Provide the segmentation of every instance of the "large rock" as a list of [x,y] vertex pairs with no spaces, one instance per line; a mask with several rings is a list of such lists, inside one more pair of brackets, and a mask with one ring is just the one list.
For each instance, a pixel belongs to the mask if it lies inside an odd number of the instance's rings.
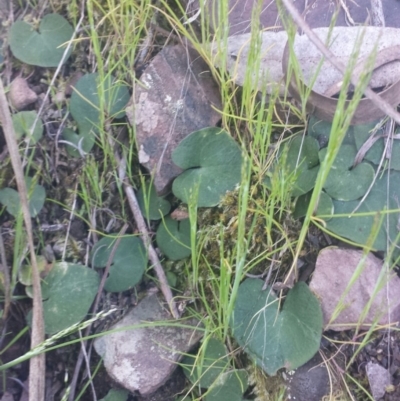
[[[129,313],[119,322],[109,329],[112,330],[126,328],[126,329],[96,339],[95,346],[97,353],[103,357],[105,367],[109,375],[121,386],[131,392],[139,392],[140,395],[145,396],[152,394],[168,380],[184,353],[188,352],[202,337],[202,331],[194,329],[197,322],[192,320],[179,323],[194,326],[193,330],[175,327],[176,321],[170,320],[168,325],[169,315],[165,308],[159,301],[156,294],[145,298]],[[167,322],[165,325],[152,325],[151,322]],[[138,328],[131,327],[140,324],[147,326]]]
[[[310,288],[320,300],[323,313],[325,330],[330,329],[338,331],[356,328],[369,302],[372,302],[359,328],[367,329],[376,319],[380,325],[384,325],[400,321],[400,279],[392,270],[386,278],[385,266],[382,261],[371,254],[367,255],[363,261],[364,255],[362,251],[329,247],[322,250],[318,256],[314,273],[310,284]],[[376,295],[374,294],[380,275],[384,275],[380,288]],[[330,323],[333,314],[339,307],[342,309],[336,318]],[[355,273],[358,268],[359,272]]]
[[195,50],[178,45],[166,47],[157,54],[143,73],[140,79],[141,85],[137,84],[130,105],[127,109],[127,115],[130,123],[136,127],[136,135],[139,152],[139,162],[147,168],[154,176],[154,185],[159,195],[163,195],[169,191],[172,180],[183,171],[171,161],[171,154],[179,142],[192,132],[210,126],[215,126],[221,117],[217,110],[221,110],[221,104],[219,88],[213,80],[209,68]]
[[[293,3],[303,16],[308,24],[313,28],[330,26],[332,18],[337,9],[336,3],[329,0],[313,0],[309,2],[298,1]],[[254,9],[258,4],[260,0],[249,0],[243,1],[233,0],[229,0],[229,11],[228,15],[229,27],[229,35],[236,35],[250,32],[251,28],[251,20]],[[366,22],[372,25],[371,16],[371,0],[346,1],[347,12],[342,6],[336,20],[336,26],[351,26],[352,22],[356,25],[365,25]],[[278,8],[276,0],[263,0],[260,11],[258,14],[261,28],[268,28],[276,31],[285,29],[279,15]],[[384,15],[386,26],[391,27],[400,27],[400,18],[398,18],[400,11],[400,4],[398,0],[386,0],[382,2]],[[215,30],[218,26],[217,12],[220,0],[210,0],[206,3],[210,17],[211,28]],[[189,1],[189,15],[195,15],[199,8],[199,0]],[[199,16],[196,20],[200,20]]]

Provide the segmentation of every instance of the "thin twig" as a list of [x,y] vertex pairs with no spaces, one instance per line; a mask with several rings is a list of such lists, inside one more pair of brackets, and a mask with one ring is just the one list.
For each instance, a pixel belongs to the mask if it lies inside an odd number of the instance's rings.
[[2,318],[4,322],[7,318],[11,302],[11,285],[9,267],[8,269],[7,263],[4,245],[3,238],[3,234],[0,226],[0,259],[3,272],[4,282],[4,293],[5,291],[4,298],[5,298],[3,311]]
[[[32,268],[33,300],[33,312],[31,342],[31,350],[44,341],[44,329],[42,299],[39,270],[37,264],[34,242],[33,238],[31,218],[28,203],[28,198],[24,175],[17,142],[7,100],[5,94],[2,81],[0,78],[0,119],[10,156],[11,162],[16,179],[27,236]],[[37,401],[44,401],[45,395],[45,353],[34,357],[30,361],[29,386],[30,399]]]
[[[153,246],[146,223],[141,211],[134,191],[132,187],[129,183],[126,177],[126,169],[127,163],[125,157],[121,158],[117,151],[114,151],[114,157],[118,166],[118,177],[124,188],[125,193],[127,197],[130,208],[132,212],[146,250],[147,250],[148,258],[152,264],[160,284],[161,290],[166,301],[170,309],[172,315],[176,320],[181,316],[178,310],[170,287],[166,276],[156,251]],[[110,124],[107,121],[106,126],[106,131],[110,134],[108,135],[110,146],[114,146],[113,136],[111,132]]]
[[[282,1],[292,17],[295,23],[301,28],[311,41],[333,66],[344,75],[346,74],[346,66],[339,60],[335,56],[325,45],[317,35],[315,34],[304,20],[298,11],[293,5],[291,0],[282,0]],[[392,106],[373,91],[370,87],[365,87],[364,92],[365,96],[371,100],[375,105],[387,115],[394,119],[400,125],[400,115]],[[351,81],[355,88],[359,82],[359,77],[352,73],[351,77]]]
[[134,191],[131,185],[124,179],[124,189],[132,212],[139,230],[142,236],[143,242],[148,253],[148,257],[152,264],[155,271],[161,287],[161,290],[174,318],[178,319],[180,316],[170,288],[164,271],[155,249],[152,245],[151,240],[144,218],[142,214]]
[[382,1],[380,0],[370,0],[371,6],[371,21],[373,26],[378,26],[385,27],[385,19],[383,10]]

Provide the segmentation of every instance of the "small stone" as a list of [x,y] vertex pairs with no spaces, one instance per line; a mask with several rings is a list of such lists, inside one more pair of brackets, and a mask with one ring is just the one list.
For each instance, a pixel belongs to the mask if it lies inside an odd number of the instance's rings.
[[9,97],[10,102],[13,107],[18,111],[22,110],[29,105],[37,101],[37,94],[29,88],[27,81],[23,78],[17,76],[12,82],[10,86]]
[[373,398],[377,401],[381,399],[385,394],[386,390],[391,384],[391,377],[389,372],[379,364],[374,363],[370,361],[366,366],[366,371],[372,394]]
[[[393,272],[389,272],[387,282],[379,292],[374,296],[375,287],[384,266],[383,261],[371,254],[366,255],[362,270],[344,298],[341,299],[351,281],[353,275],[364,257],[363,251],[333,247],[324,248],[319,254],[316,263],[316,267],[309,287],[316,295],[320,301],[323,314],[325,330],[330,329],[338,331],[354,329],[354,328],[367,329],[376,321],[381,325],[386,325],[392,322],[400,321],[400,278]],[[371,300],[375,296],[364,319],[358,327],[358,323],[366,306]],[[332,323],[330,321],[340,301],[342,301],[342,310]]]
[[[201,339],[203,333],[195,328],[199,322],[192,319],[183,323],[187,325],[192,325],[194,329],[185,329],[175,326],[175,321],[170,319],[169,315],[157,298],[157,293],[145,298],[119,322],[110,328],[110,330],[119,329],[120,331],[98,338],[95,342],[95,348],[98,354],[103,357],[105,367],[110,377],[121,386],[131,392],[138,392],[142,396],[148,396],[160,388],[170,377],[177,366],[177,362]],[[140,324],[147,324],[147,327],[137,328],[131,327]],[[164,322],[161,326],[154,325],[150,322]],[[165,324],[170,320],[170,325]],[[124,326],[127,330],[121,330]]]

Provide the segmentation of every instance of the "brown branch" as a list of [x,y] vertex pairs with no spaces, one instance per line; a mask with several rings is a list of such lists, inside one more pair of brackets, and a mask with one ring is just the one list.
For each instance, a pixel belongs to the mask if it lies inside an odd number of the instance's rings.
[[[316,34],[311,29],[297,10],[293,5],[291,0],[281,0],[297,25],[303,30],[310,40],[334,67],[344,75],[346,72],[346,66],[339,60],[335,56],[324,44]],[[365,96],[371,100],[375,105],[387,115],[394,119],[400,125],[400,115],[389,103],[384,100],[369,87],[365,87],[364,92]],[[356,88],[359,82],[359,78],[352,72],[351,81]]]
[[[39,269],[38,269],[32,232],[31,216],[29,211],[27,190],[20,156],[10,112],[4,90],[2,81],[0,78],[0,121],[2,125],[11,161],[17,184],[20,200],[27,236],[32,268],[33,298],[33,311],[31,341],[31,350],[44,341],[44,329],[42,299]],[[45,397],[45,353],[31,358],[30,362],[29,383],[30,400],[43,401]]]
[[174,300],[172,292],[170,288],[164,271],[155,249],[152,245],[150,236],[143,216],[140,209],[136,196],[132,187],[125,179],[124,181],[124,189],[127,196],[130,207],[133,214],[142,238],[143,242],[148,253],[148,257],[152,264],[155,271],[161,287],[161,290],[174,318],[178,319],[180,316]]

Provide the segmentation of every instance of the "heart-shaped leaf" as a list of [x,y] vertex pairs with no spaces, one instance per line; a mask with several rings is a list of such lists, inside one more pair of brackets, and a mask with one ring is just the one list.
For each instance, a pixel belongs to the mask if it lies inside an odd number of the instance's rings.
[[95,141],[95,134],[84,135],[80,135],[76,133],[72,130],[68,128],[64,129],[62,134],[64,139],[67,143],[67,151],[70,156],[78,158],[83,156],[87,153],[93,148]]
[[[400,209],[400,172],[396,171],[391,171],[389,175],[387,171],[378,177],[367,197],[361,204],[358,200],[345,202],[333,200],[335,214],[327,223],[327,228],[335,233],[358,243],[362,245],[366,245],[371,234],[372,230],[379,230],[374,244],[372,245],[375,249],[383,251],[387,250],[388,243],[394,245],[399,232],[399,225],[400,213],[392,213],[387,217],[380,213],[384,210],[391,210]],[[359,214],[372,212],[372,215],[361,215]],[[343,217],[336,217],[336,215],[343,214]],[[395,254],[399,253],[396,247]],[[357,206],[357,211],[353,213]]]
[[[337,170],[341,171],[350,169],[353,165],[357,154],[356,148],[352,145],[347,144],[343,144],[340,148],[337,154],[335,159],[332,164],[330,172]],[[321,164],[325,158],[327,152],[327,148],[324,148],[319,151],[319,157]]]
[[[36,217],[41,210],[44,204],[46,197],[46,192],[43,186],[39,185],[33,185],[32,178],[26,176],[25,180],[28,193],[29,205],[29,209],[31,217]],[[5,188],[0,190],[0,202],[5,206],[7,210],[12,216],[17,217],[20,210],[20,198],[19,193],[15,190],[11,188]]]
[[248,386],[248,373],[243,369],[241,370],[232,370],[221,374],[214,383],[205,397],[205,401],[242,401],[242,395],[246,390]]
[[[319,144],[320,148],[324,148],[328,146],[329,139],[332,127],[332,122],[320,120],[311,114],[307,126],[307,135],[317,139]],[[342,144],[349,144],[354,145],[354,133],[353,128],[357,126],[350,126],[344,137]]]
[[179,167],[185,170],[182,174],[175,179],[173,183],[173,194],[186,203],[194,202],[200,207],[211,207],[217,205],[220,201],[221,197],[228,191],[232,191],[240,183],[241,177],[242,155],[241,149],[235,141],[230,137],[228,133],[219,128],[212,127],[196,131],[192,133],[183,140],[179,144],[172,154],[172,160]]
[[158,196],[154,185],[151,185],[149,189],[146,185],[142,187],[138,190],[137,199],[141,210],[143,215],[145,216],[147,220],[160,220],[161,218],[169,213],[171,206],[170,202],[169,202],[163,197]]
[[335,171],[331,170],[325,183],[324,186],[325,191],[334,199],[338,200],[349,201],[361,198],[367,191],[373,180],[374,174],[374,170],[371,165],[365,163],[361,163],[351,170],[337,170]]
[[[129,100],[130,95],[127,86],[117,83],[112,76],[108,76],[101,82],[98,73],[85,74],[77,83],[74,87],[74,91],[71,97],[70,106],[70,112],[78,125],[79,135],[70,130],[63,132],[64,139],[71,142],[85,152],[89,152],[95,141],[95,133],[99,132],[101,120],[100,107],[100,95],[104,100],[105,111],[108,118],[122,118],[125,114],[125,107]],[[80,153],[74,146],[70,151],[76,156]]]
[[[271,177],[276,174],[280,175],[284,174],[283,180],[291,182],[290,194],[294,197],[300,196],[310,191],[314,186],[319,170],[319,162],[318,153],[319,147],[316,139],[308,136],[303,137],[297,136],[287,144],[281,150],[278,157],[278,161],[264,179],[264,184],[271,189]],[[278,179],[281,180],[280,176]]]
[[13,125],[14,129],[17,139],[21,139],[25,135],[28,139],[28,143],[34,144],[38,142],[41,138],[43,134],[43,127],[42,120],[39,118],[32,132],[32,128],[34,123],[37,117],[36,111],[22,111],[17,113],[12,116]]
[[[325,193],[321,192],[318,204],[317,209],[314,214],[315,216],[324,215],[329,215],[333,214],[334,210],[333,203],[331,197]],[[297,219],[305,216],[307,212],[312,195],[312,191],[308,192],[308,193],[297,198],[295,208],[293,213],[293,217]],[[329,217],[324,220],[329,220]]]
[[[356,154],[356,148],[352,145],[342,145],[332,166],[325,183],[324,186],[325,191],[333,198],[338,200],[349,201],[359,199],[366,193],[372,182],[374,177],[374,170],[372,166],[367,163],[361,163],[350,170],[348,169],[353,165]],[[326,148],[320,151],[320,159],[323,160],[326,154]]]
[[[61,60],[67,43],[71,38],[73,34],[73,29],[69,23],[61,16],[57,14],[48,14],[42,19],[39,28],[38,32],[30,25],[22,21],[15,22],[10,29],[9,36],[9,41],[12,52],[15,57],[21,61],[27,64],[43,67],[57,67]],[[70,54],[72,49],[70,49],[65,60],[66,61]]]
[[[374,142],[366,153],[364,160],[370,161],[376,165],[379,165],[382,159],[386,157],[385,152],[385,141],[391,139],[381,137]],[[354,126],[354,132],[355,142],[358,150],[362,147],[372,134],[372,131],[378,122],[379,121],[366,125]],[[397,138],[397,140],[393,140],[390,146],[390,169],[400,170],[400,142]],[[384,134],[383,129],[381,129],[374,135],[379,136]],[[399,130],[397,129],[395,134],[399,134]]]
[[291,193],[294,197],[299,196],[308,192],[314,187],[315,182],[319,169],[318,163],[319,164],[318,152],[319,148],[318,142],[313,138],[307,136],[305,137],[297,136],[291,140],[288,146],[286,158],[286,170],[288,174],[293,174],[295,177],[295,181]]
[[[108,277],[105,284],[105,289],[110,292],[121,292],[133,288],[141,280],[147,265],[147,259],[145,250],[141,240],[136,237],[123,237],[121,240],[113,258]],[[97,268],[104,268],[108,261],[111,252],[115,243],[115,238],[104,237],[95,245],[91,253],[92,265]]]
[[[43,310],[45,326],[45,332],[50,335],[65,329],[81,321],[86,315],[97,293],[100,281],[98,275],[95,271],[84,266],[60,262],[55,265],[42,283]],[[31,321],[31,313],[27,319]]]
[[175,220],[168,216],[160,224],[157,230],[156,239],[157,244],[161,251],[171,260],[179,260],[191,256],[190,219]]
[[224,344],[219,340],[215,338],[210,338],[206,345],[206,347],[203,351],[203,355],[198,355],[198,358],[192,355],[184,357],[182,361],[182,364],[185,376],[190,380],[192,384],[198,385],[203,388],[210,388],[216,380],[227,368],[229,364],[228,352]]
[[319,350],[323,322],[320,304],[304,282],[298,283],[289,291],[281,311],[279,311],[279,300],[269,287],[263,291],[264,281],[257,279],[247,279],[240,285],[232,318],[231,325],[235,339],[256,362],[262,368],[270,375],[275,375],[276,371],[281,368],[295,369],[308,361]]

